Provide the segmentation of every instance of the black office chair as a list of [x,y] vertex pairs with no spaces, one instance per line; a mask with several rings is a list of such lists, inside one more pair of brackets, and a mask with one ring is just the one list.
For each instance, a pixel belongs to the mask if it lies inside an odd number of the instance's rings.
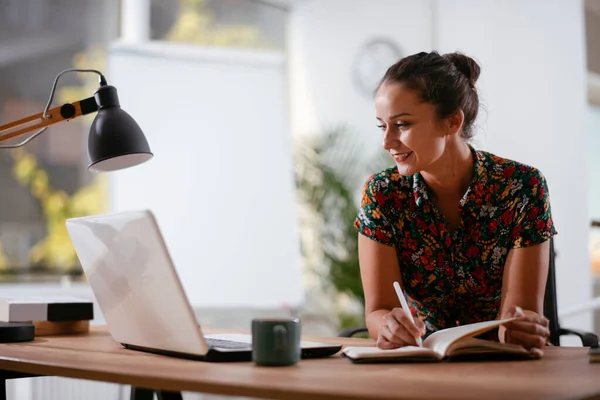
[[[558,316],[556,293],[555,264],[555,258],[554,241],[550,238],[550,255],[548,276],[545,290],[544,305],[544,314],[549,321],[550,333],[549,341],[553,345],[560,346],[560,337],[564,335],[575,335],[580,338],[584,347],[598,347],[599,339],[597,335],[593,333],[570,329],[560,327]],[[338,337],[351,337],[360,333],[368,332],[367,327],[358,327],[343,330],[338,333]]]

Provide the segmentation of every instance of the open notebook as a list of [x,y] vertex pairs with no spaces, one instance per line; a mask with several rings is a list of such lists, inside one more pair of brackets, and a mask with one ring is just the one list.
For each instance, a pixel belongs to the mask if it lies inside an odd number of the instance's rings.
[[496,328],[505,323],[518,318],[508,318],[508,319],[489,321],[471,324],[445,329],[432,333],[423,343],[423,347],[407,346],[396,349],[385,350],[374,347],[347,346],[343,350],[343,355],[353,362],[360,363],[391,362],[430,362],[447,360],[452,358],[473,357],[481,358],[496,356],[511,358],[531,358],[530,353],[523,347],[519,345],[501,343],[473,337]]

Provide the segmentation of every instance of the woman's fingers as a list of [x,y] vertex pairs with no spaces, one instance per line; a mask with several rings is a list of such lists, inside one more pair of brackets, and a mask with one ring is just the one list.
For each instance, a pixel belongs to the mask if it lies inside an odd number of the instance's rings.
[[533,357],[539,358],[543,356],[543,352],[542,348],[547,344],[547,339],[550,335],[549,324],[549,320],[542,315],[531,312],[524,312],[519,306],[512,306],[505,315],[508,317],[517,317],[518,319],[509,322],[505,324],[506,332],[505,340],[509,343],[518,344],[529,350]]
[[[536,313],[530,312],[526,313],[518,306],[511,306],[505,315],[507,317],[516,317],[520,320],[525,320],[537,323],[546,327],[549,327],[549,320],[544,316]],[[513,323],[514,322],[510,322],[506,325]]]
[[387,330],[385,331],[389,331],[391,337],[386,337],[389,341],[401,343],[404,345],[408,344],[413,345],[417,345],[415,337],[412,333],[408,331],[407,327],[401,322],[396,319],[395,316],[390,314],[385,318]]
[[384,337],[380,337],[377,342],[377,347],[384,350],[395,349],[403,346],[399,345],[401,344],[394,343],[387,341]]
[[401,341],[394,340],[394,336],[387,325],[383,325],[380,330],[379,335],[377,342],[377,347],[384,349],[392,349],[400,347],[404,345]]
[[418,318],[414,320],[414,321],[421,334],[421,336],[425,335],[426,331],[425,323],[420,319]]
[[534,335],[543,336],[541,337],[547,338],[550,334],[549,328],[541,323],[534,322],[528,319],[512,321],[506,324],[506,328],[512,331],[520,331]]
[[544,326],[549,328],[549,319],[548,319],[545,317],[543,317],[543,322]]
[[[517,343],[522,345],[528,349],[536,348],[540,349],[545,346],[550,333],[548,321],[544,316],[533,316],[523,317],[518,320],[512,321],[506,324],[507,332],[507,337],[511,343]],[[542,354],[533,354],[536,356]]]
[[519,330],[510,330],[509,332],[510,342],[520,344],[527,349],[536,348],[542,348],[546,343],[546,338],[542,336],[529,333]]
[[542,358],[543,356],[543,350],[539,348],[535,347],[533,347],[529,350],[531,355],[535,358]]
[[525,316],[525,314],[521,308],[521,307],[514,305],[507,310],[507,311],[505,315],[507,318],[514,317],[521,317]]
[[377,347],[384,350],[393,349],[399,347],[397,344],[393,344],[389,342],[384,338],[381,336],[380,336],[377,341]]
[[413,338],[420,337],[425,333],[424,328],[423,330],[417,326],[416,321],[412,316],[407,314],[402,308],[394,308],[390,314],[394,319],[408,331]]

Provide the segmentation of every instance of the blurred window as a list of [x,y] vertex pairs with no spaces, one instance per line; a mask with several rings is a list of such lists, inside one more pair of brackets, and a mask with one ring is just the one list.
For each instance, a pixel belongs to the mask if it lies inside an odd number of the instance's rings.
[[[87,172],[87,133],[93,114],[54,126],[25,146],[15,150],[0,149],[0,281],[50,281],[59,279],[67,273],[80,278],[81,271],[63,222],[68,217],[104,212],[107,204],[105,177]],[[92,68],[104,70],[106,47],[118,34],[119,0],[74,0],[0,0],[0,125],[43,111],[56,75],[65,68]],[[83,99],[93,95],[98,79],[96,75],[71,73],[62,76],[52,106]],[[9,143],[21,142],[27,136],[13,139]]]
[[172,41],[182,43],[222,47],[252,48],[257,49],[261,48],[282,50],[285,46],[285,22],[288,14],[285,2],[276,0],[153,0],[151,4],[150,21],[150,39]]

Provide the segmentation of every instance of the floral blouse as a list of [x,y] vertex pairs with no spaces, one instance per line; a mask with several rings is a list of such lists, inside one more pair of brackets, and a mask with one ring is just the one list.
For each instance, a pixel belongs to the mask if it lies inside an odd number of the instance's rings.
[[437,330],[496,318],[500,311],[503,271],[509,250],[544,242],[557,233],[554,227],[546,182],[541,172],[532,167],[471,148],[475,162],[473,178],[467,191],[460,202],[461,223],[452,235],[448,232],[444,218],[428,198],[428,188],[420,173],[407,177],[400,176],[396,167],[392,167],[370,177],[365,184],[360,209],[354,225],[360,233],[378,242],[395,247],[400,267],[404,290],[408,296],[413,315],[424,320],[427,331],[426,336]]

